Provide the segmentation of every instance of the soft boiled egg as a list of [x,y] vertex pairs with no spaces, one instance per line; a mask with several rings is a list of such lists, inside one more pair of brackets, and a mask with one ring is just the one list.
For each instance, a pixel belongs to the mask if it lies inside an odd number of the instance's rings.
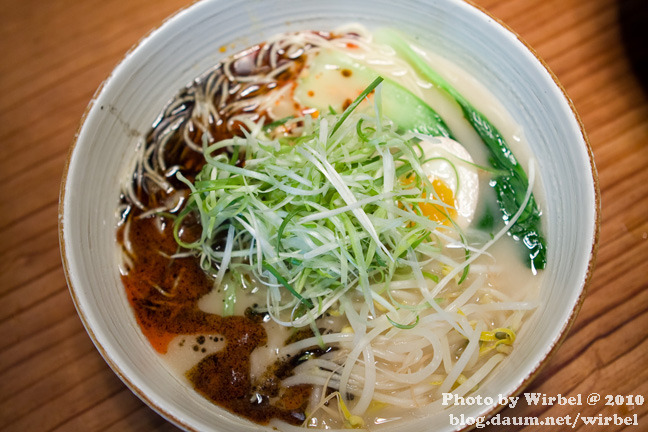
[[420,145],[425,157],[426,162],[422,165],[423,172],[433,185],[436,196],[430,198],[444,202],[444,207],[426,203],[421,206],[422,213],[434,220],[447,224],[449,215],[459,227],[464,228],[470,224],[475,214],[479,192],[478,174],[471,157],[467,150],[459,143],[449,138],[443,137],[428,137],[421,141]]

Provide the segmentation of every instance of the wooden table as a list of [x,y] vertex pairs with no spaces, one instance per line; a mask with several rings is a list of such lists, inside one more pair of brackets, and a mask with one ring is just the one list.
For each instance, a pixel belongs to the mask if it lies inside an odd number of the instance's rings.
[[[63,166],[81,116],[94,91],[130,47],[172,12],[190,3],[186,0],[30,0],[0,2],[0,239],[0,429],[14,431],[131,431],[176,429],[141,402],[117,378],[96,351],[74,309],[61,268],[57,230],[58,191]],[[648,395],[648,264],[648,99],[632,69],[628,47],[646,43],[646,0],[478,0],[477,3],[508,24],[536,49],[565,86],[584,122],[597,162],[603,201],[602,224],[597,268],[582,309],[565,343],[526,391],[568,396],[597,392],[603,395]],[[637,415],[640,427],[609,426],[588,429],[580,423],[575,430],[648,430],[648,402],[642,406],[601,407],[577,406],[530,407],[525,403],[502,412],[504,417],[523,416],[601,415]],[[636,43],[624,43],[624,35],[643,13],[643,26],[634,37]],[[555,430],[559,428],[511,427],[507,431]],[[648,53],[644,44],[642,51],[644,80]]]

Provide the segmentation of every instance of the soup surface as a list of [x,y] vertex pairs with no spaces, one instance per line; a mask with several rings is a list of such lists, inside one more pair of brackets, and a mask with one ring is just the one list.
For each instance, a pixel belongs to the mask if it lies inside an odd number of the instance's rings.
[[532,162],[525,168],[513,154],[531,160],[525,152],[523,131],[477,81],[450,63],[416,47],[392,30],[370,31],[353,24],[332,33],[311,31],[279,35],[227,58],[180,91],[162,112],[138,147],[133,167],[123,184],[117,235],[123,284],[141,331],[178,376],[215,403],[256,423],[277,426],[288,424],[331,429],[376,428],[439,408],[442,393],[469,394],[510,354],[526,314],[533,309],[546,259]]

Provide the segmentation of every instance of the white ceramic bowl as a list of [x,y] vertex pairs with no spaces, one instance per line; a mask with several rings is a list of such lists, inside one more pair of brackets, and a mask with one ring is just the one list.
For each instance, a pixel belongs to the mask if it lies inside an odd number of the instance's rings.
[[[307,29],[329,30],[345,22],[359,22],[369,27],[386,26],[406,30],[419,44],[459,65],[486,86],[523,127],[537,163],[548,201],[543,215],[546,221],[549,265],[542,289],[541,305],[526,324],[525,334],[506,363],[506,373],[486,381],[479,391],[484,396],[509,395],[520,391],[532,379],[564,337],[579,308],[593,268],[599,221],[599,198],[596,173],[590,149],[574,108],[551,72],[518,37],[492,17],[472,5],[456,0],[425,0],[401,2],[390,0],[264,1],[219,0],[199,2],[175,15],[131,50],[96,94],[83,119],[63,180],[60,201],[60,245],[70,291],[84,325],[102,355],[120,378],[146,403],[176,425],[191,430],[246,431],[260,428],[211,404],[171,374],[139,331],[122,287],[115,258],[115,227],[120,179],[132,154],[138,135],[145,133],[167,101],[182,87],[222,58],[221,45],[240,50],[281,31]],[[449,424],[449,412],[474,417],[494,412],[497,407],[476,405],[451,409],[391,430],[415,431],[460,429]]]

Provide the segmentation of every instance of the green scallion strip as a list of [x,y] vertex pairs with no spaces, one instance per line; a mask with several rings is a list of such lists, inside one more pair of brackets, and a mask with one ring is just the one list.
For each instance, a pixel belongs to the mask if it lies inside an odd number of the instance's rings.
[[416,319],[414,323],[406,325],[398,323],[394,321],[387,315],[386,316],[387,320],[395,327],[401,329],[411,329],[415,327],[419,322],[419,315],[416,316]]
[[288,122],[290,120],[294,118],[293,114],[292,116],[287,116],[285,117],[272,122],[264,126],[264,131],[269,132],[273,129],[277,127],[281,126]]
[[[269,293],[266,309],[276,320],[288,320],[295,326],[317,328],[316,319],[349,293],[360,296],[375,317],[374,296],[388,287],[391,281],[421,271],[429,271],[440,263],[446,242],[438,233],[439,228],[456,240],[463,239],[460,229],[454,224],[442,227],[418,211],[421,202],[432,202],[431,185],[422,168],[426,159],[413,135],[398,130],[388,118],[375,118],[350,107],[342,114],[322,114],[318,119],[304,118],[300,135],[272,139],[261,127],[243,137],[236,137],[204,147],[205,165],[193,182],[179,177],[191,190],[186,205],[174,222],[174,233],[183,253],[194,253],[200,257],[201,265],[212,274],[228,272],[263,283],[272,278],[276,283]],[[193,242],[182,242],[180,231],[191,215],[201,224],[201,237]],[[381,82],[377,79],[356,101],[356,106]],[[390,296],[391,310],[412,307],[402,305]],[[427,302],[414,307],[416,314],[428,308]],[[227,154],[222,148],[237,148],[238,154]],[[429,278],[438,282],[439,278],[431,273]],[[404,329],[409,325],[394,323]],[[236,293],[232,291],[231,306]],[[381,110],[374,110],[377,117]]]
[[431,280],[436,283],[438,283],[440,279],[438,275],[432,273],[424,270],[421,270],[422,275],[426,278]]
[[309,309],[313,307],[312,302],[299,294],[290,284],[275,268],[265,261],[262,262],[262,267],[273,275],[277,280],[280,283],[289,291],[303,304]]
[[329,136],[333,136],[347,118],[364,99],[366,97],[385,79],[379,76],[351,103],[343,113],[331,131]]

